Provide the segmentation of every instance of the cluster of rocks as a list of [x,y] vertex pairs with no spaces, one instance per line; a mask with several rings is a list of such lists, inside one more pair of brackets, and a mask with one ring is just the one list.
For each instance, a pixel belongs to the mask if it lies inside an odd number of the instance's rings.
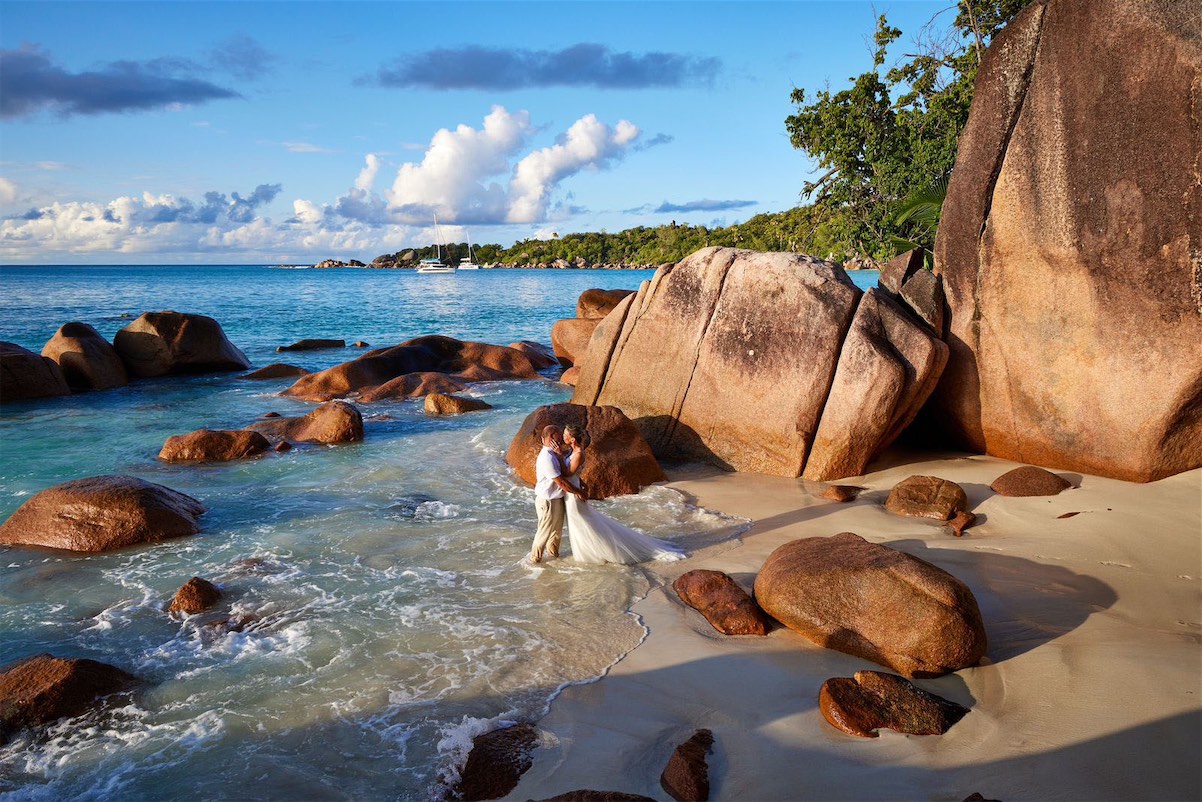
[[[947,345],[902,294],[894,293],[887,283],[894,270],[884,271],[882,286],[862,293],[838,265],[798,254],[762,253],[726,248],[706,248],[659,272],[635,294],[624,298],[592,329],[573,396],[574,403],[618,406],[634,421],[659,457],[707,460],[728,469],[826,480],[858,474],[912,422],[933,389],[946,361]],[[903,264],[921,263],[921,253],[899,258],[898,285],[917,279]]]
[[346,267],[357,268],[361,268],[368,267],[363,262],[353,259],[346,261],[330,258],[317,263],[313,265],[313,269],[348,268]]
[[228,340],[217,321],[206,316],[165,311],[145,313],[119,331],[111,344],[87,323],[73,322],[63,325],[46,344],[39,355],[12,343],[0,343],[0,402],[58,396],[76,392],[110,389],[126,385],[131,378],[146,378],[166,375],[245,370],[251,364],[242,352]]
[[529,261],[527,257],[515,262],[498,263],[493,267],[507,269],[555,269],[559,270],[572,269],[640,270],[657,269],[669,263],[660,264],[640,263],[614,263],[610,262],[598,263],[590,262],[582,257],[578,257],[573,260],[557,259],[550,261]]
[[577,302],[575,318],[559,320],[552,326],[551,337],[554,354],[561,365],[568,369],[560,380],[574,385],[580,370],[573,370],[585,357],[593,334],[602,321],[628,296],[632,295],[634,291],[621,289],[609,290],[593,288],[583,292]]

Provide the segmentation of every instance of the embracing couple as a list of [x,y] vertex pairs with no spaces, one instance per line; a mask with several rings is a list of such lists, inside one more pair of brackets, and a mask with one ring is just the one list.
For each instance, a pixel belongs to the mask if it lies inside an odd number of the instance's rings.
[[587,503],[580,476],[585,460],[585,432],[581,426],[569,425],[561,429],[548,425],[541,430],[542,448],[537,456],[535,493],[538,527],[529,557],[530,563],[540,563],[545,558],[558,558],[563,529],[566,521],[573,561],[583,563],[634,564],[654,560],[678,560],[685,556],[680,548],[632,529],[600,513]]

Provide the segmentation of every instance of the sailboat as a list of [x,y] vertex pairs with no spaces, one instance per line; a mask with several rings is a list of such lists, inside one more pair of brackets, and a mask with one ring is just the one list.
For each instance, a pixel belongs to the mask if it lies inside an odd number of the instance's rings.
[[473,259],[470,239],[470,235],[468,235],[467,243],[468,255],[461,258],[458,266],[458,270],[476,270],[480,269],[479,265],[475,264]]
[[416,269],[417,273],[451,273],[455,272],[455,267],[451,265],[447,265],[442,262],[441,251],[442,239],[436,216],[434,214],[434,223],[437,254],[437,258],[428,258],[420,260]]

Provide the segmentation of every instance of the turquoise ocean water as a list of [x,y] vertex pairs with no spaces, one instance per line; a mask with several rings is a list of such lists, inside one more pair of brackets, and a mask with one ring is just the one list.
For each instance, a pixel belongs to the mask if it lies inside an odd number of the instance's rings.
[[[0,411],[0,520],[41,489],[70,479],[109,473],[131,474],[193,495],[208,505],[201,534],[144,548],[91,556],[0,548],[0,665],[40,652],[108,661],[145,679],[145,688],[120,708],[67,721],[0,746],[0,791],[18,799],[427,799],[440,795],[439,780],[456,775],[472,736],[505,720],[537,718],[565,684],[592,680],[642,639],[645,630],[627,609],[656,579],[640,567],[554,565],[539,570],[521,566],[534,527],[532,494],[512,477],[503,456],[523,417],[538,405],[566,401],[571,393],[549,369],[546,380],[479,384],[471,390],[495,409],[446,419],[426,417],[417,401],[363,405],[366,436],[361,444],[299,447],[289,453],[222,465],[166,465],[154,458],[166,437],[202,428],[242,428],[269,411],[301,415],[313,406],[277,396],[289,380],[254,382],[229,373],[143,380],[117,390],[7,405]],[[108,338],[141,312],[170,309],[214,316],[256,367],[281,360],[317,370],[357,356],[357,349],[277,354],[274,348],[307,336],[365,340],[376,348],[428,333],[503,344],[523,338],[548,343],[553,321],[574,315],[575,299],[587,287],[635,288],[651,271],[495,271],[425,276],[406,271],[272,269],[261,266],[0,267],[0,338],[37,351],[65,321],[87,321]],[[606,513],[691,550],[737,534],[742,523],[692,506],[671,489],[656,487],[604,503]],[[206,626],[213,616],[169,617],[164,609],[175,589],[196,574],[223,588],[220,617],[246,615],[254,621],[239,633]],[[865,287],[877,274],[850,274]]]

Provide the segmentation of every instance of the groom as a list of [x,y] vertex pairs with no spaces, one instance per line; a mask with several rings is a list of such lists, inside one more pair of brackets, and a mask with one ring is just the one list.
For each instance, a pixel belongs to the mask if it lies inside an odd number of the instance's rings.
[[530,563],[542,562],[544,548],[549,558],[557,558],[565,519],[565,494],[570,493],[583,499],[582,492],[570,484],[562,477],[563,469],[562,457],[564,448],[558,426],[548,425],[541,430],[542,447],[536,460],[536,481],[535,490],[538,525],[530,555]]

